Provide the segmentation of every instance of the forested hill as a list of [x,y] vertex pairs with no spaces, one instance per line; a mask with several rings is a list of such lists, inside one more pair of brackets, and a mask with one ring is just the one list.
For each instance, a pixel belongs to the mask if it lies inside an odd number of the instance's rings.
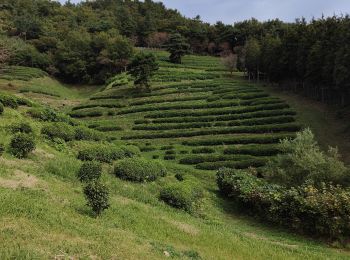
[[[345,106],[350,102],[349,90],[350,86],[350,18],[347,16],[316,19],[308,22],[303,19],[297,20],[293,23],[285,23],[277,19],[263,22],[253,19],[229,25],[218,22],[213,25],[201,21],[200,17],[186,18],[177,11],[168,9],[161,3],[151,1],[111,0],[99,0],[83,2],[77,5],[69,3],[62,5],[56,1],[42,0],[0,0],[0,48],[5,48],[11,55],[10,64],[38,67],[68,82],[79,83],[102,83],[117,72],[124,70],[133,54],[133,46],[146,47],[164,47],[172,33],[179,33],[186,38],[194,53],[217,55],[233,54],[236,60],[238,69],[247,72],[252,79],[263,79],[285,85],[323,102]],[[2,58],[0,63],[4,63],[4,54]]]

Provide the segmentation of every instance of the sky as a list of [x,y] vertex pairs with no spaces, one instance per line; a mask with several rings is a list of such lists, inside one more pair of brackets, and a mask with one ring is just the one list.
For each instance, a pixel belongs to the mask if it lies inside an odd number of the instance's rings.
[[[284,21],[291,22],[298,18],[304,17],[309,21],[312,17],[319,18],[323,14],[326,16],[331,16],[334,14],[350,14],[350,0],[164,0],[162,1],[167,7],[176,9],[186,16],[192,18],[199,14],[204,22],[214,23],[217,21],[221,21],[227,24],[232,24],[235,22],[240,21],[254,17],[262,21],[277,18]],[[81,2],[78,0],[71,0],[71,2]],[[60,2],[65,2],[65,0],[60,0]]]

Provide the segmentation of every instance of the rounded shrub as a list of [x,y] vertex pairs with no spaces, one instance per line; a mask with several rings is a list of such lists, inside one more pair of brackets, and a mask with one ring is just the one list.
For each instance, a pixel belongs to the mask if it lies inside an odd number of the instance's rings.
[[164,156],[164,160],[175,160],[176,158],[176,156],[172,154],[170,155],[166,155]]
[[83,192],[87,201],[87,205],[92,208],[93,211],[97,216],[101,214],[104,210],[108,209],[110,205],[109,202],[109,192],[106,186],[105,186],[97,181],[92,181],[94,182],[89,182],[84,188]]
[[98,180],[100,178],[102,171],[102,166],[100,162],[92,161],[87,161],[89,162],[84,162],[77,173],[77,175],[78,179],[82,182],[86,182]]
[[87,127],[83,126],[79,126],[74,129],[75,133],[75,134],[74,138],[77,140],[85,140],[100,141],[102,138],[102,133],[99,133],[98,131],[90,129]]
[[175,178],[179,181],[183,181],[184,179],[184,174],[180,173],[176,173],[175,176]]
[[115,166],[114,170],[114,174],[121,179],[136,182],[148,182],[155,181],[157,178],[166,176],[166,170],[164,166],[160,162],[154,161],[150,161],[143,158],[130,158],[119,161]]
[[169,184],[162,188],[160,194],[160,199],[169,205],[176,208],[182,209],[189,212],[193,212],[199,205],[200,200],[203,198],[203,190],[194,183],[189,181],[183,181],[181,182],[177,182]]
[[24,133],[29,134],[33,132],[33,130],[29,123],[23,122],[21,123],[16,123],[11,125],[10,128],[10,129],[13,134],[18,133]]
[[70,141],[74,140],[75,136],[75,132],[73,127],[72,126],[65,123],[60,122],[58,123],[52,123],[47,125],[42,128],[41,133],[46,136],[50,139],[52,140],[56,138],[60,138],[64,140],[65,141]]
[[26,158],[31,151],[35,150],[35,142],[33,136],[27,134],[19,133],[12,138],[10,144],[10,151],[15,157],[20,158]]

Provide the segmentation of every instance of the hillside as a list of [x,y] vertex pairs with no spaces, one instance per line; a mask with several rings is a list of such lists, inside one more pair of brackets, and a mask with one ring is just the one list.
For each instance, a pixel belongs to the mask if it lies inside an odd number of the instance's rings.
[[[65,258],[130,259],[163,259],[168,256],[178,259],[348,259],[350,255],[348,250],[332,248],[326,243],[306,238],[258,221],[240,213],[231,202],[219,196],[214,170],[222,166],[245,168],[251,166],[262,167],[268,158],[279,153],[279,139],[293,136],[302,126],[294,109],[281,99],[268,94],[260,86],[247,83],[237,76],[233,79],[227,76],[218,59],[210,57],[186,56],[182,65],[173,65],[167,62],[165,52],[156,52],[162,66],[153,80],[151,92],[136,92],[131,85],[107,89],[103,87],[65,86],[40,71],[22,67],[10,68],[0,80],[1,99],[14,100],[19,104],[19,108],[6,106],[4,112],[0,117],[0,142],[7,147],[13,134],[9,126],[19,122],[28,122],[33,129],[37,145],[35,151],[26,159],[15,159],[7,149],[0,159],[0,227],[1,259]],[[98,218],[94,218],[85,203],[81,185],[75,175],[82,163],[77,158],[79,151],[98,144],[107,147],[138,147],[145,158],[163,161],[169,175],[154,182],[141,184],[122,181],[113,175],[113,164],[104,162],[102,180],[111,192],[110,208]],[[192,213],[172,208],[159,200],[159,192],[165,184],[177,182],[174,174],[180,174],[204,190],[205,196],[199,209]],[[100,141],[71,139],[66,141],[56,139],[50,140],[41,134],[41,128],[51,124],[43,115],[44,107],[49,107],[50,115],[57,119],[71,120],[51,109],[69,114],[75,119],[74,124],[85,124],[98,133]]]

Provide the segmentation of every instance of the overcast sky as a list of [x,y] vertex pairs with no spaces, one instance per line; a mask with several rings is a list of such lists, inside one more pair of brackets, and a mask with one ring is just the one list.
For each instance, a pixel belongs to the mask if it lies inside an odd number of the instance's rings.
[[[276,18],[278,18],[284,21],[294,21],[295,18],[305,17],[309,20],[313,17],[319,18],[323,14],[326,16],[331,16],[334,14],[350,14],[350,0],[164,0],[163,3],[168,7],[176,9],[186,16],[191,18],[200,15],[202,19],[207,22],[214,23],[220,20],[230,25],[236,21],[240,21],[254,17],[260,20],[266,20]],[[71,2],[81,2],[78,0],[71,0]],[[65,0],[60,0],[61,2],[65,2]]]

